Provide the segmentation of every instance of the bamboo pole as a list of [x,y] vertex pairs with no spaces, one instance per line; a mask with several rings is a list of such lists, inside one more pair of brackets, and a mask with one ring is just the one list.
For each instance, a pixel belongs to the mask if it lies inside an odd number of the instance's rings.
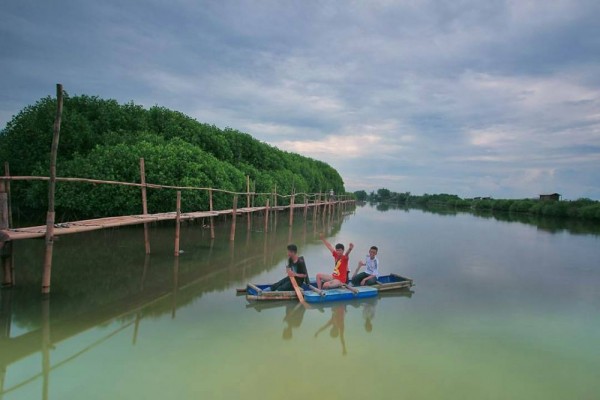
[[[277,196],[277,185],[275,185],[274,190],[274,207],[277,208],[277,202],[278,204],[277,199],[278,201]],[[276,209],[275,211],[277,211]]]
[[318,196],[317,203],[316,201],[315,211],[317,215],[320,213],[321,194],[319,190]]
[[[11,228],[13,227],[12,206],[11,191],[11,187],[10,180],[7,180],[6,183],[7,202],[8,218],[8,227]],[[5,175],[6,177],[10,177],[9,161],[5,161],[4,165]]]
[[9,228],[9,219],[8,202],[7,183],[4,181],[0,181],[0,230],[4,230]]
[[[246,190],[247,208],[250,209],[251,205],[250,196],[250,179],[248,174],[246,177]],[[249,231],[251,228],[251,213],[248,209],[247,216],[247,230]]]
[[53,137],[50,156],[50,171],[48,197],[48,209],[46,221],[46,233],[45,237],[46,247],[44,261],[42,283],[42,294],[46,294],[50,293],[51,274],[53,247],[54,240],[55,204],[56,166],[56,161],[60,134],[60,130],[63,106],[63,88],[61,84],[57,84],[56,88],[57,92],[57,107],[53,130]]
[[292,189],[292,193],[290,199],[290,207],[289,222],[290,228],[293,224],[294,212],[295,196],[294,189]]
[[265,233],[268,232],[269,213],[269,200],[267,197],[265,210],[264,229]]
[[[215,238],[214,224],[214,220],[212,215],[210,218],[210,238],[213,239]],[[213,212],[213,193],[212,189],[209,189],[209,211]]]
[[181,207],[181,191],[177,191],[176,210],[176,220],[175,243],[175,247],[174,254],[177,258],[178,257],[180,253],[180,229]]
[[[68,177],[56,177],[55,182],[72,182],[98,184],[107,184],[124,186],[139,187],[144,186],[140,183],[105,180],[84,178]],[[188,190],[196,190],[207,191],[211,188],[207,187],[183,186],[164,185],[158,184],[146,183],[146,188],[157,189]],[[49,181],[50,177],[40,176],[13,176],[7,177],[3,175],[0,175],[0,181]],[[245,192],[240,193],[223,189],[212,188],[213,191],[218,192],[232,194],[244,194]],[[258,193],[267,195],[270,193]]]
[[308,199],[306,194],[304,194],[304,208],[303,213],[304,219],[305,221],[307,217],[308,205]]
[[230,235],[230,241],[234,241],[235,240],[236,220],[237,212],[237,208],[238,196],[234,194],[233,200],[232,219]]
[[[9,287],[13,285],[12,248],[12,241],[8,240],[9,241],[0,241],[0,252],[4,255],[0,255],[0,259],[2,278],[1,287]],[[7,229],[9,228],[9,209],[8,202],[7,183],[0,181],[0,230]]]
[[[140,174],[142,186],[141,190],[142,198],[142,205],[143,215],[148,215],[147,200],[147,196],[145,172],[145,162],[144,158],[140,158]],[[150,246],[149,233],[149,228],[148,223],[144,223],[144,235],[145,253],[150,255],[151,250]]]

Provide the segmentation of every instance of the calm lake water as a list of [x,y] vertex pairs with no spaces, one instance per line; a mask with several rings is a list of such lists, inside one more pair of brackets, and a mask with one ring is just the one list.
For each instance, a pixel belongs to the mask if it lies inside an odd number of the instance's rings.
[[[162,225],[151,228],[152,256],[145,257],[141,227],[61,237],[55,246],[52,295],[48,303],[39,300],[44,241],[32,240],[15,243],[17,288],[1,291],[0,346],[0,399],[149,399],[180,398],[225,399],[303,399],[309,397],[350,399],[373,398],[455,399],[600,399],[600,227],[553,220],[542,221],[461,214],[389,209],[367,205],[329,223],[309,218],[306,224],[299,213],[291,230],[283,213],[267,235],[258,216],[248,231],[245,217],[239,219],[235,244],[228,242],[228,223],[220,222],[214,243],[201,223],[183,226],[180,260],[173,260],[174,225]],[[360,302],[335,303],[306,310],[294,303],[250,304],[234,290],[248,282],[271,282],[283,276],[287,242],[297,242],[311,275],[332,270],[332,258],[317,237],[323,228],[332,242],[356,243],[350,260],[353,269],[372,244],[379,245],[383,273],[395,272],[415,279],[416,286],[411,291]]]

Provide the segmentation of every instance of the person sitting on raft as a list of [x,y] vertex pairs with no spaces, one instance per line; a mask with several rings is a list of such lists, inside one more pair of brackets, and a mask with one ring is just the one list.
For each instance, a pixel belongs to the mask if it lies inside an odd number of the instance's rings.
[[300,287],[306,278],[307,281],[308,274],[304,258],[297,254],[298,250],[296,244],[291,244],[287,246],[288,263],[286,267],[287,276],[270,287],[271,291],[293,291],[294,288],[290,279],[293,277]]
[[[376,246],[372,246],[369,250],[369,254],[366,256],[364,262],[363,260],[359,261],[358,266],[355,271],[351,280],[353,286],[359,286],[372,285],[376,284],[377,280],[379,276],[379,262],[377,257],[378,249]],[[365,271],[360,273],[357,272],[365,265]]]
[[316,276],[317,284],[318,289],[330,289],[339,287],[347,282],[348,274],[348,267],[349,255],[354,246],[353,243],[349,243],[349,248],[344,255],[344,245],[340,243],[336,244],[335,248],[326,240],[323,233],[321,233],[320,238],[326,246],[331,252],[335,262],[333,273],[331,275],[322,273],[318,273]]

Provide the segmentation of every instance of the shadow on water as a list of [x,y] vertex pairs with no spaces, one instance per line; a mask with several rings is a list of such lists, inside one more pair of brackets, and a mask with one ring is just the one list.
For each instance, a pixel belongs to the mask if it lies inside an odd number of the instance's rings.
[[[44,244],[40,239],[15,242],[16,287],[0,291],[0,397],[42,377],[44,390],[43,398],[47,398],[47,380],[49,372],[129,327],[134,325],[132,343],[136,344],[140,321],[145,318],[155,318],[168,314],[174,319],[178,310],[210,292],[220,292],[245,283],[255,276],[273,268],[282,261],[285,247],[292,238],[300,245],[317,242],[320,230],[334,236],[351,213],[338,212],[326,218],[309,214],[305,221],[298,212],[293,227],[289,227],[288,213],[275,213],[270,220],[269,233],[264,233],[264,218],[258,215],[247,221],[245,217],[238,222],[235,241],[229,241],[230,223],[226,220],[216,225],[216,239],[212,239],[204,221],[182,224],[180,257],[173,257],[174,223],[159,223],[151,228],[151,255],[144,254],[143,227],[134,227],[100,231],[61,237],[54,250],[52,293],[49,299],[40,299],[41,276]],[[99,325],[106,326],[116,319],[121,323],[117,329],[69,358],[51,366],[49,359],[50,351],[55,344]],[[4,387],[6,371],[9,365],[35,353],[42,353],[42,372],[11,388]],[[289,318],[291,326],[298,322],[295,315]]]
[[403,210],[407,212],[411,210],[420,210],[426,213],[430,213],[443,216],[469,215],[473,215],[480,218],[491,219],[502,222],[526,224],[536,226],[539,230],[554,234],[559,233],[566,232],[577,235],[600,235],[600,223],[573,218],[547,217],[523,213],[459,210],[441,205],[437,206],[419,207],[415,206],[407,207],[384,203],[364,203],[372,207],[375,207],[378,211],[385,212],[392,210]]

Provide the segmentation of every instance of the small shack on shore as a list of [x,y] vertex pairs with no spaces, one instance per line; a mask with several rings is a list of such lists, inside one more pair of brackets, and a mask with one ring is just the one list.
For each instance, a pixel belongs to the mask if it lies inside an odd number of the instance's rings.
[[539,200],[544,201],[560,201],[560,199],[561,195],[557,193],[553,193],[551,194],[540,194],[539,196]]

